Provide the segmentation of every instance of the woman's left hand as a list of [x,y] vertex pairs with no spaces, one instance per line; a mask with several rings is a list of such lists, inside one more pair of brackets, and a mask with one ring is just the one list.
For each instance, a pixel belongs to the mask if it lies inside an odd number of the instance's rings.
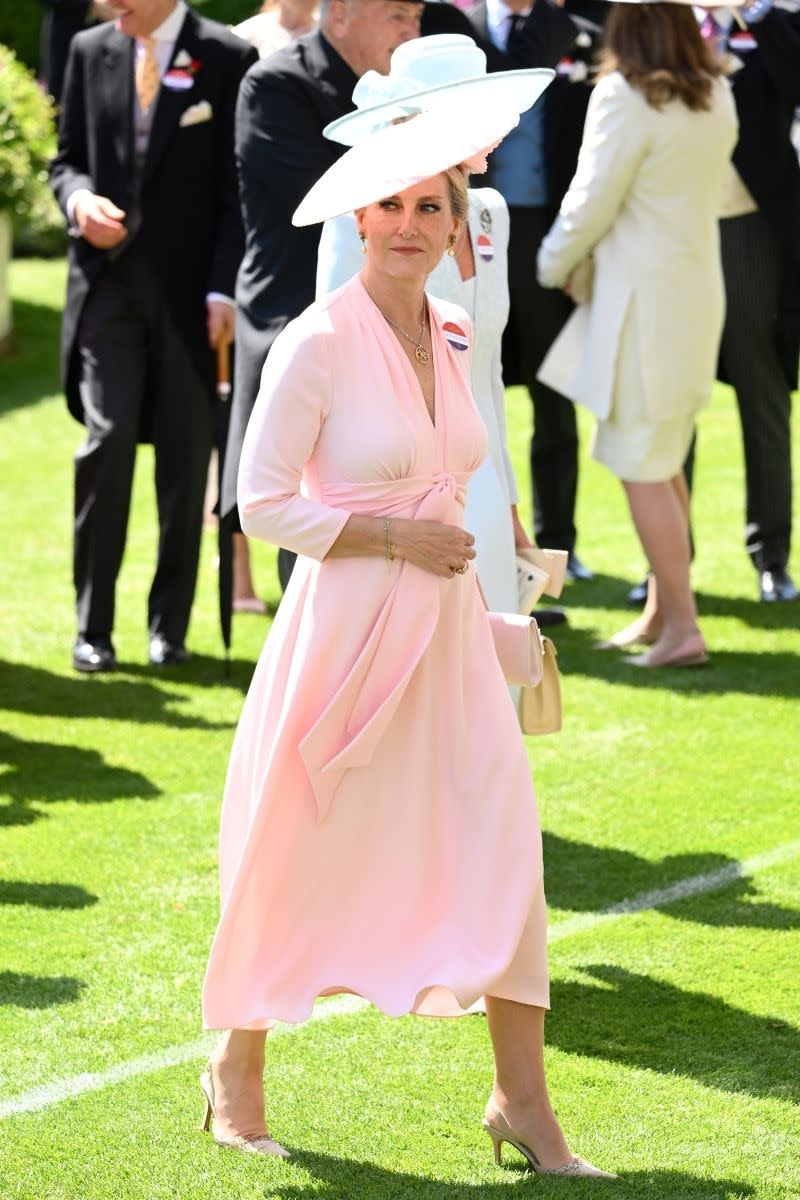
[[518,515],[517,505],[511,505],[512,522],[514,533],[515,548],[531,548],[533,544],[530,540]]

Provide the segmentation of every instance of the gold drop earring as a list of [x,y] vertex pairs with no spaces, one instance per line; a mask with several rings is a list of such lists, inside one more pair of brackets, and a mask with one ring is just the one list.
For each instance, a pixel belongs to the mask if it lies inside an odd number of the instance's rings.
[[366,256],[367,253],[367,243],[366,234],[362,231],[358,234],[361,242],[361,253]]
[[447,254],[451,257],[455,257],[455,246],[457,239],[455,235],[451,235],[448,246]]

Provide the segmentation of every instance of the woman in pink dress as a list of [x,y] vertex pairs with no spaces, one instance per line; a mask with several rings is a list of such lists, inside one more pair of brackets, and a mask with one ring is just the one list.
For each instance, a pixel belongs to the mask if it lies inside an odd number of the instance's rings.
[[534,1170],[580,1175],[602,1173],[571,1154],[548,1099],[543,1060],[543,1017],[549,1001],[540,831],[527,757],[474,570],[473,538],[463,527],[465,488],[486,452],[487,436],[469,390],[470,326],[460,308],[425,296],[425,279],[460,231],[468,205],[463,172],[446,169],[506,133],[516,120],[498,103],[456,118],[424,115],[375,135],[373,146],[352,149],[316,184],[294,219],[309,224],[354,208],[366,253],[363,273],[292,321],[272,346],[247,434],[239,477],[239,508],[245,533],[293,549],[300,556],[254,675],[233,746],[224,799],[220,851],[222,910],[208,965],[203,998],[205,1026],[227,1030],[202,1079],[217,1142],[247,1151],[287,1155],[266,1129],[263,1084],[265,1034],[273,1022],[307,1020],[317,997],[348,991],[366,998],[389,1015],[459,1016],[485,1006],[497,1067],[484,1122],[498,1158],[503,1140],[517,1146]]

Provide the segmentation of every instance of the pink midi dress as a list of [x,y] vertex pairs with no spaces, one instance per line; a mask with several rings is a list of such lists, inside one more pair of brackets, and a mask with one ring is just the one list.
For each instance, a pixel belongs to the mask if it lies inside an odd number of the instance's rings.
[[357,277],[291,322],[272,345],[245,441],[239,479],[239,506],[244,532],[296,551],[300,556],[256,668],[236,734],[225,787],[220,834],[221,914],[207,969],[203,997],[203,1021],[208,1028],[267,1028],[274,1022],[308,1019],[317,996],[348,992],[362,996],[388,1014],[463,1015],[490,995],[547,1007],[549,1003],[540,829],[527,756],[509,691],[499,666],[474,568],[451,578],[438,577],[398,557],[326,557],[351,513],[462,523],[467,482],[486,452],[486,434],[468,385],[471,329],[462,309],[428,297],[436,390],[435,423],[400,344]]

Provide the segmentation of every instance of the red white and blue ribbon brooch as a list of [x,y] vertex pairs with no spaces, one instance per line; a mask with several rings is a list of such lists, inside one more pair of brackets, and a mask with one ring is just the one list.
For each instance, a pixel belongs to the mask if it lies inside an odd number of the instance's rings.
[[458,351],[466,351],[469,346],[468,339],[464,331],[460,326],[453,322],[446,322],[443,326],[443,333],[449,345]]

